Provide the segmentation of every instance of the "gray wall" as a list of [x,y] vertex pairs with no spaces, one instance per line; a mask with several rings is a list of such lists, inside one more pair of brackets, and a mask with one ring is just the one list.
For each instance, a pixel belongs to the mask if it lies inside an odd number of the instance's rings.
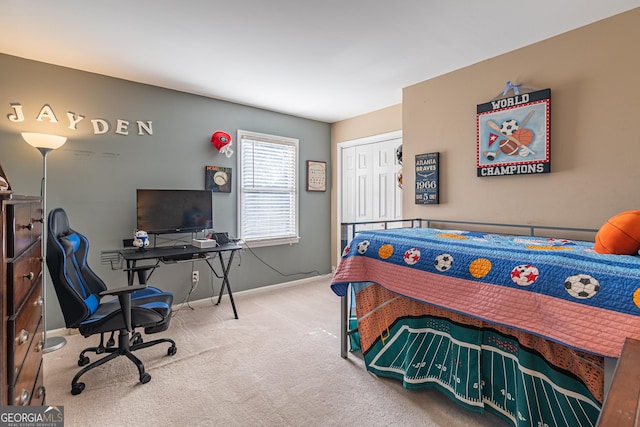
[[[310,193],[305,191],[306,160],[326,161],[330,171],[330,128],[329,124],[222,101],[0,54],[0,98],[4,112],[0,117],[0,162],[16,194],[39,195],[42,172],[42,156],[37,150],[27,145],[19,134],[24,131],[50,133],[69,137],[67,143],[47,157],[47,209],[62,207],[67,211],[72,227],[88,236],[91,244],[91,265],[110,287],[125,285],[126,273],[101,264],[101,251],[122,248],[122,239],[131,237],[135,226],[135,188],[203,189],[205,165],[233,167],[232,193],[214,193],[215,230],[237,235],[237,159],[236,130],[240,129],[300,139],[300,243],[243,252],[234,261],[231,276],[232,288],[237,291],[308,277],[318,273],[295,274],[301,272],[330,273],[330,192]],[[150,284],[174,292],[174,303],[184,301],[190,288],[191,263],[176,265],[162,265],[152,277]],[[205,262],[195,263],[202,280],[190,297],[191,301],[216,295],[221,281],[212,277]],[[218,129],[233,135],[235,153],[230,159],[217,152],[210,142],[211,134]],[[47,297],[47,329],[63,327],[64,323],[50,282]],[[94,135],[90,119],[105,119],[112,129],[104,135]],[[50,105],[59,123],[35,120],[44,105]],[[153,122],[153,135],[137,135],[137,120]],[[19,123],[10,121],[14,103],[21,104],[26,119]],[[69,129],[68,112],[85,116],[75,130]],[[128,136],[115,133],[117,119],[129,121]],[[211,308],[231,318],[232,312],[227,298],[223,298],[223,305]],[[259,260],[256,255],[287,276],[279,274]],[[242,305],[237,308],[242,317]]]

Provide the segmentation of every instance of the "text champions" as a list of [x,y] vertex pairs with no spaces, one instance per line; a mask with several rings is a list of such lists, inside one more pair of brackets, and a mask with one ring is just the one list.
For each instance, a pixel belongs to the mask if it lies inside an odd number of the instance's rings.
[[504,165],[492,167],[484,167],[479,169],[478,172],[479,176],[496,176],[507,175],[528,174],[549,173],[549,163],[536,163],[534,164],[520,164]]

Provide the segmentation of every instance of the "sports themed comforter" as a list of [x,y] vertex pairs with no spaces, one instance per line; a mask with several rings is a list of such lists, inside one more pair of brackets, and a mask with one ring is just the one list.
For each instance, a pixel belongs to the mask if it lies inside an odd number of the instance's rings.
[[602,356],[619,357],[625,337],[640,339],[640,257],[634,256],[597,254],[589,242],[522,236],[514,236],[424,228],[407,228],[359,232],[343,253],[341,262],[334,275],[331,286],[336,295],[345,296],[349,283],[374,282],[393,292],[441,308],[539,336],[575,349]]

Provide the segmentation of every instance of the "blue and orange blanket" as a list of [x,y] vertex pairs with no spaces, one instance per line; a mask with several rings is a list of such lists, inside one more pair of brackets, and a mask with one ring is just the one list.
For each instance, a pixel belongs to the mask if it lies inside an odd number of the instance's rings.
[[331,286],[336,295],[345,295],[349,283],[368,282],[376,283],[393,292],[437,307],[539,336],[566,346],[600,356],[619,357],[625,337],[640,339],[640,256],[598,254],[593,249],[593,243],[572,240],[421,228],[405,228],[380,231],[359,232],[344,250],[341,261],[334,275]]

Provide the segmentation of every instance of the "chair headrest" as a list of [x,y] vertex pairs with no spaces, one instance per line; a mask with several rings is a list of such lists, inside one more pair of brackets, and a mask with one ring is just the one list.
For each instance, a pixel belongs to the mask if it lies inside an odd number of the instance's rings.
[[63,236],[69,235],[72,231],[69,226],[68,218],[66,212],[61,208],[56,208],[50,211],[48,219],[48,223],[49,235],[57,239]]
[[74,253],[79,249],[81,242],[80,238],[76,232],[67,236],[61,237],[60,236],[59,240],[65,250],[66,254],[70,255]]

